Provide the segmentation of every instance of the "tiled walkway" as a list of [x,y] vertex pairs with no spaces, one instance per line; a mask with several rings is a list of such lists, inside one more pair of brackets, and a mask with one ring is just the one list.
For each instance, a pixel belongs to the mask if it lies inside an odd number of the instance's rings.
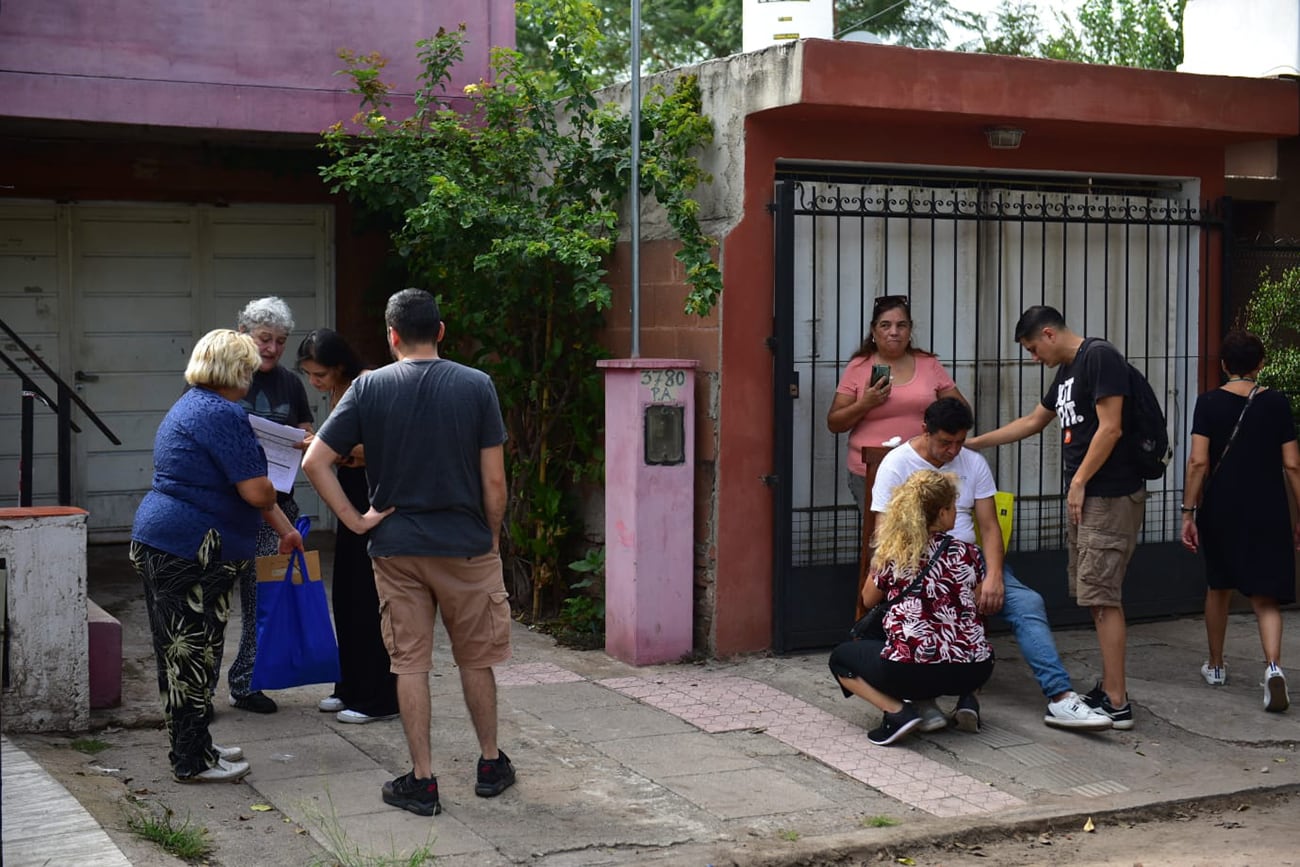
[[905,748],[880,747],[869,743],[864,729],[772,687],[741,677],[697,672],[666,674],[651,680],[633,677],[604,680],[599,684],[671,713],[707,732],[757,730],[896,799],[940,817],[992,812],[1023,805],[1022,800]]
[[130,863],[104,831],[72,795],[24,752],[11,744],[7,738],[0,738],[0,760],[3,766],[3,844],[1,861],[8,867],[33,867],[37,865],[74,864],[89,867],[130,867]]
[[[662,673],[653,678],[627,677],[600,680],[598,684],[673,715],[708,733],[749,730],[761,732],[893,798],[937,816],[948,817],[991,812],[1021,806],[1024,802],[981,781],[904,748],[871,745],[864,729],[770,686],[746,678],[710,672]],[[582,676],[549,663],[503,666],[496,671],[499,686],[565,683],[585,680]]]

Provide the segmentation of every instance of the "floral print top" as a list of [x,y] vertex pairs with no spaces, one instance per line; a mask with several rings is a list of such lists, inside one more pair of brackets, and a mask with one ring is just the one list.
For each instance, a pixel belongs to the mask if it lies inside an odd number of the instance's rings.
[[[992,658],[992,650],[986,638],[982,618],[976,608],[976,586],[985,579],[986,568],[983,556],[978,547],[952,538],[940,560],[926,575],[920,587],[891,606],[884,618],[886,642],[881,654],[885,660],[911,664],[980,662]],[[895,570],[894,563],[888,563],[876,574],[877,585],[889,600],[904,592],[916,578],[915,570]],[[937,531],[931,538],[918,569],[923,569],[946,535]]]

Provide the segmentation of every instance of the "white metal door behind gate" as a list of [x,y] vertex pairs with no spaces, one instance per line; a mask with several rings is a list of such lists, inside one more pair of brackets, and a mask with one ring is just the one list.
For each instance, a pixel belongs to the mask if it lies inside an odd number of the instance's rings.
[[[251,298],[269,294],[282,295],[293,309],[297,325],[286,350],[286,362],[292,367],[297,343],[309,329],[332,323],[333,291],[331,216],[329,208],[316,206],[47,205],[35,204],[0,207],[3,318],[29,341],[123,441],[115,447],[75,413],[84,432],[74,437],[74,502],[88,509],[92,538],[103,541],[126,538],[138,501],[150,484],[152,441],[159,421],[184,387],[182,374],[195,340],[213,327],[233,327],[238,309]],[[55,499],[53,414],[41,409],[37,414],[34,502],[47,504]],[[6,374],[0,417],[0,463],[6,478],[15,478],[18,446],[17,378]],[[296,494],[305,514],[320,515],[321,507],[310,486],[300,480]],[[325,400],[309,390],[319,421],[326,408]],[[16,488],[0,491],[0,502],[17,503]]]

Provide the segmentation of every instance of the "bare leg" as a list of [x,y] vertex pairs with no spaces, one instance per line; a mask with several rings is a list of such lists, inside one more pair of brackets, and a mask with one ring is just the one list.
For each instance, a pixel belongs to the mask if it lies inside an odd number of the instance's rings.
[[849,678],[837,676],[838,682],[846,689],[867,701],[882,711],[895,714],[903,709],[903,702],[884,693],[869,684],[860,677]]
[[1252,596],[1250,599],[1257,619],[1261,642],[1266,662],[1281,665],[1281,642],[1283,626],[1278,603],[1274,597]]
[[1092,606],[1091,610],[1101,651],[1103,672],[1102,687],[1109,697],[1113,707],[1121,707],[1127,702],[1126,691],[1125,654],[1126,646],[1126,624],[1122,606]]
[[1232,591],[1228,590],[1207,589],[1205,604],[1205,624],[1209,655],[1208,662],[1211,667],[1224,667],[1223,654],[1228,614]]
[[489,760],[494,760],[499,757],[497,739],[498,729],[497,698],[494,674],[492,667],[473,669],[460,667],[460,675],[464,698],[477,736],[480,744],[482,757]]
[[397,695],[402,723],[416,778],[426,779],[432,776],[431,763],[430,730],[431,704],[428,672],[397,675]]

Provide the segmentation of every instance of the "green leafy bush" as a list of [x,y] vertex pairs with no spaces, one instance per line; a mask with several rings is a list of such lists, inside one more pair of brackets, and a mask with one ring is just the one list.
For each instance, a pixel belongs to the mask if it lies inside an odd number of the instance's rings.
[[1293,412],[1300,421],[1300,268],[1291,268],[1283,271],[1278,280],[1272,280],[1269,271],[1262,272],[1258,286],[1248,302],[1246,314],[1246,328],[1261,338],[1266,348],[1266,364],[1260,373],[1260,384],[1285,392],[1291,398]]
[[[536,18],[549,49],[545,69],[530,64],[515,50],[493,48],[490,77],[450,94],[447,84],[469,38],[463,28],[416,43],[423,71],[410,118],[391,118],[389,90],[380,77],[385,61],[377,54],[340,53],[362,107],[350,124],[338,123],[325,133],[322,145],[330,160],[320,169],[325,180],[391,227],[393,241],[416,283],[438,294],[449,329],[443,353],[489,372],[496,383],[509,436],[507,446],[510,504],[503,547],[518,596],[530,594],[533,620],[539,619],[543,588],[562,599],[565,553],[578,523],[576,490],[599,477],[602,465],[603,389],[596,361],[606,354],[596,339],[612,299],[604,265],[617,240],[618,209],[629,189],[631,135],[629,115],[617,106],[598,106],[588,60],[597,44],[599,17],[589,1],[541,0],[518,4],[519,14]],[[712,124],[701,112],[701,92],[694,76],[681,76],[672,88],[652,87],[642,104],[640,191],[658,201],[682,243],[679,254],[689,287],[684,304],[687,313],[706,316],[717,303],[722,279],[711,254],[715,242],[699,228],[694,189],[711,180],[699,167],[694,151],[712,138]]]

